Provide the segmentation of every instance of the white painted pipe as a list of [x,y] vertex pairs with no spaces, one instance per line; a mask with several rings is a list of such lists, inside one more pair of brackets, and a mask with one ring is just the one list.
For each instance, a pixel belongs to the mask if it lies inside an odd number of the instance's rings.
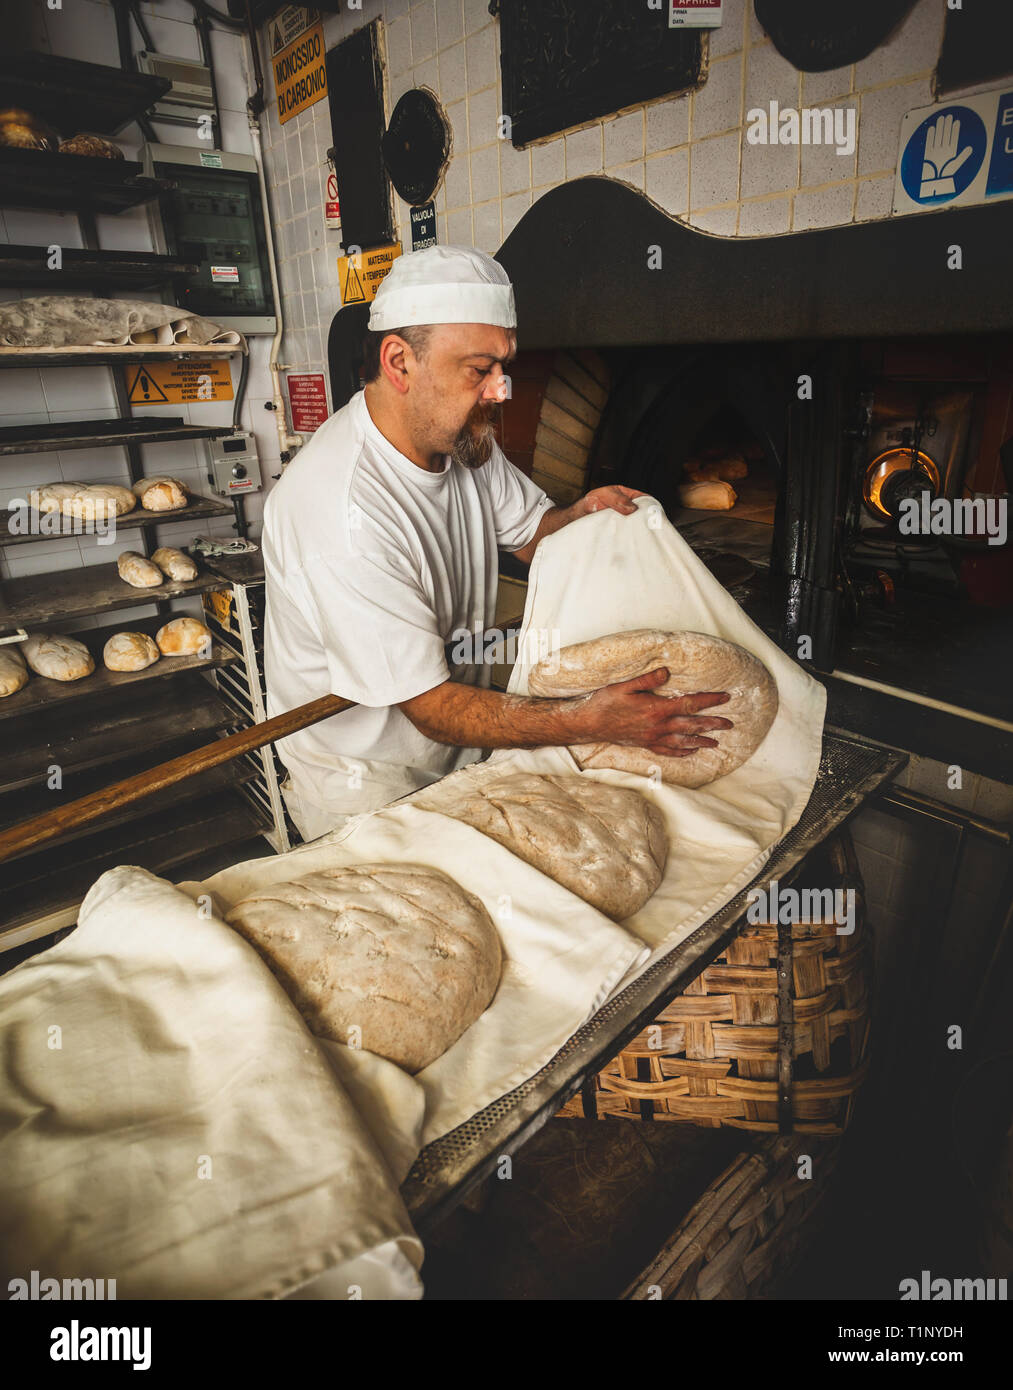
[[248,107],[248,119],[257,167],[262,201],[269,267],[277,321],[276,332],[272,341],[269,361],[272,383],[275,422],[282,456],[282,470],[286,465],[285,456],[304,443],[301,435],[289,433],[285,402],[281,387],[280,372],[282,365],[278,360],[283,331],[282,301],[277,272],[271,213],[265,177],[259,119],[253,116]]

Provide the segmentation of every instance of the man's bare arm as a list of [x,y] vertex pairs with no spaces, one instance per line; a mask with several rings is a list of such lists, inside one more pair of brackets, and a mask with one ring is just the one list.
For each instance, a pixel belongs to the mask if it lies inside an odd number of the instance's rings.
[[433,741],[463,747],[500,748],[513,747],[526,748],[606,741],[640,747],[664,756],[684,756],[698,748],[716,746],[716,740],[706,737],[707,731],[731,727],[731,721],[715,715],[699,715],[698,711],[729,700],[724,692],[704,692],[670,699],[650,693],[669,678],[664,666],[637,678],[608,686],[589,694],[561,699],[544,699],[509,695],[448,681],[399,705],[417,729]]
[[532,540],[524,547],[511,553],[514,557],[524,563],[529,564],[540,541],[574,520],[601,510],[612,509],[624,514],[631,514],[637,510],[632,499],[645,495],[640,491],[620,485],[610,485],[593,490],[566,508],[556,506],[544,511]]

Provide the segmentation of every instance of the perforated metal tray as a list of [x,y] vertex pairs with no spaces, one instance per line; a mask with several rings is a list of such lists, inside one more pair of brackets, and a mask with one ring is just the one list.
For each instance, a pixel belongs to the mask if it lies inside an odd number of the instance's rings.
[[907,761],[905,754],[866,743],[837,730],[826,730],[817,784],[798,824],[780,841],[758,877],[717,913],[606,1004],[566,1042],[552,1060],[527,1081],[421,1151],[401,1190],[419,1234],[442,1219],[475,1185],[492,1172],[501,1157],[516,1150],[657,1015],[659,1011],[717,956],[737,933],[751,887],[775,880],[789,882],[807,855],[846,821],[883,782],[893,777]]

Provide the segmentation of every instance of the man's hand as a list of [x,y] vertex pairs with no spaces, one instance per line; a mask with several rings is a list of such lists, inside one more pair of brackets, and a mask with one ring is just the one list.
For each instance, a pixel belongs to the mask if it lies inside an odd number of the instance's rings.
[[540,541],[580,517],[606,509],[613,509],[625,515],[631,514],[637,510],[632,499],[649,494],[621,485],[611,485],[593,490],[566,508],[556,507],[546,510],[540,520],[534,536],[526,546],[512,552],[513,557],[529,565]]
[[656,696],[651,692],[670,678],[668,668],[660,667],[641,676],[601,688],[589,697],[579,717],[588,730],[586,741],[602,741],[644,748],[659,756],[683,757],[701,748],[718,746],[717,740],[705,736],[708,731],[734,727],[728,718],[697,714],[700,710],[727,702],[731,698],[726,692],[701,692],[679,697]]
[[624,515],[633,514],[637,509],[633,503],[633,499],[647,494],[641,491],[620,485],[612,485],[593,489],[572,506],[577,515],[586,515],[607,509],[612,509]]

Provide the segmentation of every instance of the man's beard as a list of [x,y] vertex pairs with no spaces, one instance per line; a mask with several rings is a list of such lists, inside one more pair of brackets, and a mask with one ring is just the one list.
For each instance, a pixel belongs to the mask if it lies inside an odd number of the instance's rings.
[[494,422],[499,418],[501,408],[498,403],[487,405],[480,405],[472,412],[458,436],[451,451],[452,462],[471,469],[477,469],[486,463],[491,456],[496,439]]

